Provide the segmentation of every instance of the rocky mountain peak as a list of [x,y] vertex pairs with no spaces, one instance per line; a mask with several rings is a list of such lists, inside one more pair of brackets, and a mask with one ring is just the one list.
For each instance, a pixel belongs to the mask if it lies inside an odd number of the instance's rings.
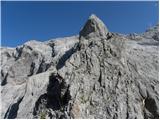
[[80,33],[80,36],[76,36],[53,39],[43,42],[32,40],[27,42],[22,45],[15,48],[0,48],[1,62],[0,68],[1,72],[0,76],[1,88],[1,118],[10,119],[18,119],[22,118],[29,119],[76,119],[138,119],[159,119],[159,68],[158,70],[159,62],[159,25],[153,27],[141,34],[136,34],[126,35],[115,33],[110,33],[100,19],[94,15],[91,15]]
[[89,18],[80,32],[80,38],[82,37],[86,38],[97,37],[106,37],[106,36],[108,32],[108,30],[105,25],[96,15],[92,14]]

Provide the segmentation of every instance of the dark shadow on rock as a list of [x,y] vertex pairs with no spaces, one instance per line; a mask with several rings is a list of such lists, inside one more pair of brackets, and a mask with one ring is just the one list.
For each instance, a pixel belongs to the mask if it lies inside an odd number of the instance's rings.
[[17,113],[19,108],[19,105],[23,99],[23,97],[21,98],[16,102],[18,103],[15,103],[11,106],[9,107],[4,117],[4,119],[13,119],[17,117]]
[[46,61],[42,60],[42,62],[41,62],[37,72],[36,74],[37,74],[47,71],[48,69],[51,65],[44,62]]
[[137,43],[140,45],[147,45],[154,46],[158,46],[160,44],[157,42],[145,42],[141,43]]
[[149,117],[145,112],[145,114],[144,118],[147,119],[149,118],[154,119],[159,119],[159,113],[157,112],[158,110],[158,106],[157,108],[156,102],[153,98],[149,97],[145,99],[145,108],[150,112],[152,116],[149,115]]
[[[1,86],[3,86],[7,84],[7,77],[8,77],[8,73],[5,76],[4,73],[1,71],[1,79],[2,79]],[[3,78],[3,79],[2,79]]]
[[45,104],[45,102],[47,98],[47,94],[43,94],[43,96],[42,94],[36,102],[35,105],[33,112],[33,115],[36,115],[38,110],[39,110],[39,105],[41,104]]
[[15,56],[15,61],[19,59],[21,56],[23,51],[24,45],[20,47],[17,47],[16,50],[17,56]]
[[77,43],[74,47],[65,52],[65,54],[60,58],[56,67],[57,69],[61,69],[65,64],[66,61],[70,58],[72,54],[76,52],[78,48],[78,44]]
[[59,75],[56,75],[52,74],[49,78],[49,83],[47,87],[47,93],[44,94],[40,96],[38,100],[36,101],[33,113],[34,117],[35,116],[39,115],[43,109],[49,109],[49,108],[53,110],[54,111],[60,110],[64,108],[64,107],[68,105],[68,103],[71,98],[70,94],[69,87]]

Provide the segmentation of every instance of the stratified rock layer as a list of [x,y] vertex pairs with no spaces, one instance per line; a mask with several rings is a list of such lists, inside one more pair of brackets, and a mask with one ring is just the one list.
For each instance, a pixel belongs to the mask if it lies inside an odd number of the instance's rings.
[[116,118],[128,118],[132,119],[137,118],[159,118],[159,91],[158,68],[158,58],[159,36],[158,25],[148,30],[142,34],[138,34],[122,35],[109,32],[102,21],[93,14],[88,20],[78,36],[63,38],[44,42],[40,42],[33,40],[15,48],[1,48],[1,98],[2,102],[1,115],[2,118],[109,118],[107,119]]

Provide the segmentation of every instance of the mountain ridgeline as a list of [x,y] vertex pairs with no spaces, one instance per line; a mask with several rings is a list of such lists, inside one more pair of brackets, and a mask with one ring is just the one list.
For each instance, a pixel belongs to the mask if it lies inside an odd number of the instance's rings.
[[19,118],[34,119],[38,118],[49,119],[53,119],[60,118],[64,119],[77,118],[82,118],[117,119],[134,119],[153,118],[151,119],[159,118],[159,88],[158,71],[159,63],[158,58],[159,50],[159,24],[147,30],[141,34],[134,34],[124,35],[110,32],[101,20],[94,15],[91,15],[78,35],[76,36],[54,39],[42,42],[34,40],[29,41],[15,48],[1,47],[1,99],[2,103],[1,108],[1,118],[9,119]]

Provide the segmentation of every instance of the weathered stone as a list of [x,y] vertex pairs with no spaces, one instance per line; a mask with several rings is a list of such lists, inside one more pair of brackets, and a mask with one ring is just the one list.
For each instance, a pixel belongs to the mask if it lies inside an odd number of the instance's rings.
[[80,32],[80,38],[82,37],[86,38],[90,38],[94,37],[92,38],[97,37],[107,37],[108,31],[105,25],[104,24],[96,15],[92,14],[87,21],[83,28]]
[[47,42],[30,41],[16,48],[1,48],[1,83],[2,109],[1,118],[46,118],[50,119],[61,118],[67,119],[74,118],[84,118],[115,119],[119,118],[128,119],[159,118],[159,91],[158,68],[158,56],[159,38],[157,34],[159,33],[158,29],[158,25],[148,30],[142,34],[133,34],[129,36],[109,32],[102,21],[94,15],[92,15],[87,22],[81,31],[79,36],[76,36],[46,41]]

